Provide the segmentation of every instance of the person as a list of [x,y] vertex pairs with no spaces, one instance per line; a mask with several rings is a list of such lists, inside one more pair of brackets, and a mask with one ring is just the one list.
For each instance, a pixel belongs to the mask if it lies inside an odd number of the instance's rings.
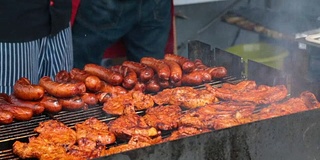
[[70,70],[73,66],[73,56],[72,35],[70,26],[71,8],[71,0],[18,0],[14,1],[10,0],[0,0],[0,75],[0,92],[4,93],[11,94],[13,90],[13,86],[18,79],[22,77],[28,78],[33,84],[37,84],[41,77],[46,76],[54,77],[56,73],[62,70]]
[[74,67],[79,68],[83,68],[84,65],[90,63],[100,64],[101,60],[103,59],[105,50],[109,47],[121,41],[124,44],[126,52],[126,59],[139,62],[142,57],[149,56],[160,59],[164,57],[166,45],[168,40],[171,23],[171,14],[172,0],[120,0],[101,0],[97,1],[87,0],[81,0],[72,29],[74,52]]

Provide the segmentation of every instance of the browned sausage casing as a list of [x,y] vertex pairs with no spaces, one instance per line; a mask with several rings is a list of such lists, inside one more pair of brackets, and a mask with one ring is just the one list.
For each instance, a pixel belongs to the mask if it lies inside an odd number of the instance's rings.
[[29,79],[23,77],[19,79],[18,79],[14,85],[13,90],[13,94],[17,97],[24,100],[37,100],[42,98],[45,92],[44,88],[38,85],[32,85]]
[[13,122],[14,117],[12,113],[8,111],[2,110],[0,108],[0,124],[9,124]]
[[77,95],[79,95],[85,92],[86,92],[86,87],[84,83],[83,82],[67,83],[60,83],[52,81],[50,77],[46,76],[45,76],[41,78],[39,82],[39,85],[43,87],[50,95],[61,98],[65,97],[71,97]]
[[154,77],[146,83],[146,91],[148,92],[155,93],[160,91],[161,89],[161,88],[158,81],[157,82],[157,78]]
[[96,76],[90,74],[83,70],[77,68],[73,68],[70,72],[71,79],[78,81],[84,82],[88,90],[93,91],[91,92],[96,92],[100,90],[102,88],[103,84],[100,79]]
[[192,72],[188,74],[184,74],[182,78],[181,83],[184,85],[193,86],[195,85],[199,85],[203,83],[203,75],[200,73],[193,71],[195,72]]
[[52,96],[46,95],[41,99],[40,103],[45,107],[45,111],[47,112],[54,113],[60,112],[62,110],[62,106],[59,102],[57,98]]
[[71,78],[69,72],[65,70],[62,70],[58,72],[55,76],[55,81],[59,83],[66,83],[71,81]]
[[173,83],[181,81],[182,75],[182,69],[180,65],[176,62],[171,60],[167,60],[165,59],[163,60],[169,67],[171,72],[170,75],[170,81]]
[[187,58],[185,57],[173,54],[165,54],[164,59],[171,60],[172,60],[178,63],[181,67],[183,71],[183,72],[188,73],[192,72],[195,68],[195,66],[194,62],[193,62]]
[[120,65],[115,65],[110,68],[111,70],[119,73],[124,77],[123,79],[122,86],[127,89],[131,89],[135,86],[138,81],[138,78],[136,72],[128,67]]
[[90,106],[92,106],[97,105],[99,101],[98,102],[98,97],[93,93],[85,93],[81,95],[81,98],[83,102]]
[[15,120],[22,121],[26,121],[32,119],[33,113],[32,109],[26,107],[18,106],[11,104],[3,104],[1,105],[0,106],[0,110],[2,110],[10,112],[13,114]]
[[116,85],[121,85],[121,84],[123,80],[123,76],[119,73],[113,71],[102,66],[95,64],[87,64],[84,66],[84,70],[90,74],[94,75],[98,77],[102,80],[103,80],[112,85],[118,86]]
[[226,76],[227,74],[227,69],[224,67],[211,67],[213,68],[209,68],[207,69],[210,74],[211,74],[212,78],[222,78]]
[[19,99],[13,95],[10,96],[11,100],[11,103],[15,105],[20,106],[26,107],[32,109],[33,113],[33,115],[39,115],[43,113],[45,109],[44,105],[39,102],[41,101],[28,101],[20,99]]
[[163,61],[156,59],[152,57],[144,57],[142,58],[141,58],[140,62],[152,68],[157,74],[159,78],[159,79],[168,81],[170,78],[170,67]]
[[84,109],[88,108],[87,107],[87,106],[81,98],[82,97],[76,96],[75,97],[69,98],[61,98],[59,99],[59,103],[61,104],[63,109],[65,110],[72,111]]
[[154,70],[146,65],[138,62],[130,61],[125,61],[121,64],[124,66],[126,66],[134,70],[134,72],[136,72],[138,76],[139,77],[141,82],[146,82],[150,80],[154,75]]

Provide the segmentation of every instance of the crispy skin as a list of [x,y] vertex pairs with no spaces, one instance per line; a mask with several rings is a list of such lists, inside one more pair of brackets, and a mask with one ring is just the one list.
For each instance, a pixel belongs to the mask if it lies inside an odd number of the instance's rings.
[[116,119],[109,122],[108,124],[110,131],[114,133],[118,139],[127,139],[133,136],[134,135],[138,135],[147,136],[151,137],[156,136],[160,134],[157,130],[156,128],[148,126],[144,119],[140,116],[136,114],[126,114],[128,115],[123,115]]
[[143,117],[148,125],[156,128],[162,130],[170,130],[178,127],[178,118],[180,117],[181,113],[181,109],[179,106],[175,105],[169,105],[167,106],[159,106],[147,109],[146,113]]
[[206,89],[195,89],[191,87],[175,87],[177,88],[165,89],[152,97],[154,98],[153,99],[156,104],[161,105],[167,104],[176,105],[182,106],[188,108],[194,108],[215,102],[217,102],[217,98],[215,97],[215,93],[211,92]]
[[269,104],[275,102],[280,101],[287,97],[288,92],[287,88],[283,85],[272,86],[262,85],[256,86],[255,82],[253,81],[244,81],[235,85],[231,84],[225,84],[220,88],[214,88],[212,89],[215,93],[218,99],[228,100],[240,102],[252,102],[256,104]]
[[99,143],[97,144],[105,145],[114,143],[116,139],[115,135],[109,131],[109,128],[106,123],[103,122],[97,119],[92,117],[83,122],[84,123],[79,123],[75,125],[76,132],[78,143],[79,145],[79,140],[81,140],[84,138],[91,140],[94,142]]
[[179,119],[179,126],[196,127],[194,128],[205,129],[219,129],[233,126],[250,122],[252,121],[250,116],[253,112],[255,108],[255,105],[251,104],[245,104],[241,105],[233,103],[222,103],[218,104],[212,104],[197,108],[189,110],[182,115]]
[[135,135],[131,137],[131,138],[127,144],[120,145],[118,146],[112,147],[108,149],[103,152],[103,156],[108,156],[113,154],[117,154],[118,153],[135,149],[149,146],[161,142],[161,136],[156,136],[158,137],[152,138],[148,137],[139,135]]
[[141,110],[149,108],[154,106],[154,102],[151,96],[152,95],[145,94],[140,91],[131,91],[123,95],[122,93],[122,95],[109,98],[109,100],[103,104],[103,111],[104,111],[109,114],[118,115],[123,115],[124,113],[125,108],[128,106],[134,106],[134,109],[137,110]]
[[178,130],[172,132],[170,136],[164,139],[163,138],[163,142],[171,141],[186,137],[195,135],[208,132],[211,130],[207,129],[200,129],[192,127],[188,127],[182,126],[183,127],[179,127]]

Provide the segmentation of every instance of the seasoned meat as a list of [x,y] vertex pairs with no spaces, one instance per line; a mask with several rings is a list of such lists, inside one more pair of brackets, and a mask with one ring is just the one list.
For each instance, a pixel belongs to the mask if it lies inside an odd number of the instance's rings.
[[110,132],[108,127],[107,124],[93,117],[88,119],[82,123],[79,123],[75,125],[76,132],[78,143],[79,145],[79,140],[83,142],[83,138],[85,138],[94,142],[98,144],[99,145],[105,145],[114,143],[116,139],[115,135],[111,132]]
[[161,130],[170,130],[178,127],[178,118],[180,117],[181,113],[181,109],[179,106],[175,105],[168,105],[166,106],[159,106],[150,108],[146,110],[146,114],[143,117],[146,122],[149,126],[151,126]]
[[114,120],[110,121],[108,124],[110,131],[114,133],[118,139],[129,139],[134,135],[139,135],[153,137],[151,136],[156,136],[160,134],[160,132],[158,132],[156,128],[148,126],[144,119],[140,116],[136,114],[127,114],[123,115]]
[[165,89],[152,97],[154,98],[153,99],[156,104],[161,105],[167,104],[176,105],[182,106],[188,108],[194,108],[215,102],[217,102],[217,98],[216,98],[214,93],[205,89],[195,89],[191,87],[175,87],[177,88]]
[[133,105],[136,111],[137,110],[141,110],[149,108],[154,106],[154,102],[151,96],[152,95],[145,94],[140,91],[131,91],[129,92],[120,96],[111,97],[108,101],[103,104],[103,111],[104,111],[109,114],[118,115],[123,115],[126,107],[129,106]]
[[137,135],[133,135],[127,144],[124,144],[117,146],[112,147],[108,149],[103,152],[103,156],[108,156],[113,154],[117,154],[118,153],[135,149],[149,146],[155,144],[159,143],[162,141],[161,136],[156,136],[158,137],[152,138],[147,136]]
[[182,138],[195,135],[208,132],[211,130],[207,129],[201,129],[192,127],[188,127],[182,126],[178,128],[178,130],[172,132],[170,136],[162,140],[165,142],[170,141],[171,141]]
[[229,127],[245,123],[251,122],[251,120],[250,116],[254,110],[255,109],[255,105],[249,104],[242,105],[238,105],[235,103],[222,103],[218,104],[212,104],[201,107],[200,107],[186,111],[179,119],[179,126],[196,127],[194,128],[203,129],[220,129],[224,127]]
[[272,86],[262,85],[256,86],[255,82],[253,81],[243,81],[239,83],[234,85],[232,84],[225,84],[221,86],[223,87],[218,88],[214,88],[210,89],[215,93],[217,98],[224,100],[234,101],[241,102],[252,102],[256,104],[269,104],[275,102],[280,101],[287,97],[288,92],[287,88],[283,85]]

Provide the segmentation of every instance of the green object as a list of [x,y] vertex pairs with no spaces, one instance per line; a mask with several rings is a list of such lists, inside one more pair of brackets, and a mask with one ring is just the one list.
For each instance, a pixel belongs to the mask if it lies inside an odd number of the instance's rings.
[[258,43],[246,44],[236,45],[226,49],[226,51],[236,55],[242,58],[245,64],[245,73],[247,73],[247,67],[248,59],[277,69],[282,70],[283,70],[284,59],[289,55],[289,52],[284,48],[266,43],[260,42],[262,43]]

